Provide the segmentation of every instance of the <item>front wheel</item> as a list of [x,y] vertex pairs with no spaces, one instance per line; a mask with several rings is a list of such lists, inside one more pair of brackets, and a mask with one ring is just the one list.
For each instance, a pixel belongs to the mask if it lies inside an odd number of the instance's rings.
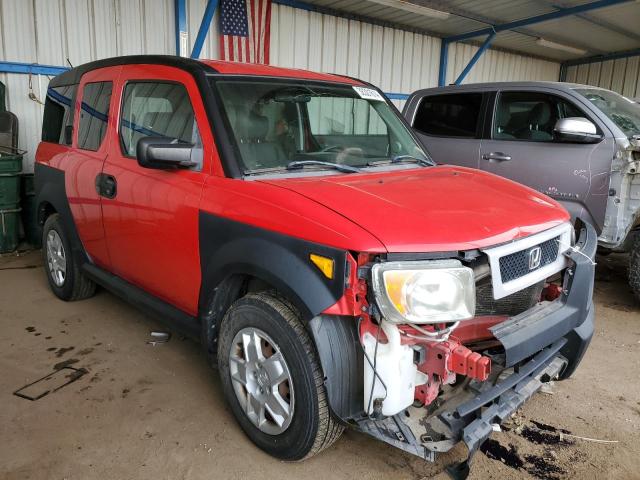
[[285,460],[301,460],[320,452],[338,439],[343,429],[332,417],[328,407],[321,369],[314,346],[294,307],[285,300],[272,293],[263,292],[249,294],[234,303],[224,317],[220,330],[218,350],[218,363],[224,393],[237,420],[248,437],[259,447],[273,456]]
[[637,300],[640,301],[640,234],[636,234],[631,250],[629,260],[629,273],[628,271],[629,284]]

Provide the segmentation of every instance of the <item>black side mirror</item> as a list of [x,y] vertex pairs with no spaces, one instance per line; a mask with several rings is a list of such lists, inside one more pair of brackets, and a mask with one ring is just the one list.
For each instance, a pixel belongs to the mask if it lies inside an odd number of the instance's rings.
[[571,143],[583,143],[587,144],[600,142],[603,138],[602,134],[598,133],[596,125],[587,119],[582,117],[570,117],[561,119],[556,122],[554,129],[554,134],[557,141]]
[[156,169],[188,168],[196,165],[197,163],[192,161],[193,145],[189,143],[182,143],[175,139],[164,137],[144,137],[138,141],[136,149],[136,155],[139,165],[145,168]]

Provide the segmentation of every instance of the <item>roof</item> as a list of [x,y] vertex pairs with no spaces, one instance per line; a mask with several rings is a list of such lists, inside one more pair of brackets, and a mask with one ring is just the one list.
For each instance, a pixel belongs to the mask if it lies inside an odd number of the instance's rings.
[[96,69],[114,66],[135,64],[164,65],[181,69],[193,74],[197,73],[279,77],[288,78],[335,82],[359,85],[363,84],[359,80],[337,75],[314,72],[305,70],[284,68],[255,64],[222,61],[204,60],[196,60],[188,58],[166,55],[133,55],[108,58],[80,65],[69,70],[53,78],[50,83],[51,87],[66,85],[77,84],[85,73]]
[[[596,2],[596,0],[452,0],[446,1],[428,0],[304,0],[310,7],[325,13],[416,31],[438,37],[449,37],[476,31],[503,24],[561,11],[565,9]],[[554,61],[562,61],[640,48],[640,7],[637,1],[617,2],[600,2],[601,8],[516,28],[498,33],[491,47]],[[482,42],[486,36],[479,35],[469,41],[473,43]],[[274,0],[285,5],[292,2],[286,0]],[[548,41],[557,44],[550,47]],[[570,50],[558,48],[558,44]],[[541,45],[539,39],[547,40]]]
[[293,78],[345,83],[357,85],[363,85],[362,81],[348,77],[299,69],[284,68],[265,65],[224,61],[212,60],[203,60],[200,62],[211,67],[221,74],[242,75],[250,75]]
[[584,88],[593,89],[600,88],[595,86],[573,83],[545,81],[515,81],[511,82],[491,82],[456,85],[450,85],[442,87],[436,87],[417,90],[414,94],[437,93],[443,93],[463,91],[491,90],[495,90],[503,88],[521,88],[525,89],[529,88],[542,86],[549,87],[559,90],[568,90],[576,88]]

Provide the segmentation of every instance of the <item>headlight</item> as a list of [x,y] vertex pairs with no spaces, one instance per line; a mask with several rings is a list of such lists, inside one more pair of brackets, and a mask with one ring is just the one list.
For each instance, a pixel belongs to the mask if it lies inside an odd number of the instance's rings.
[[456,260],[436,261],[392,262],[376,264],[372,267],[372,285],[378,307],[387,320],[398,323],[437,323],[458,321],[473,318],[475,314],[475,284],[473,270],[464,266]]

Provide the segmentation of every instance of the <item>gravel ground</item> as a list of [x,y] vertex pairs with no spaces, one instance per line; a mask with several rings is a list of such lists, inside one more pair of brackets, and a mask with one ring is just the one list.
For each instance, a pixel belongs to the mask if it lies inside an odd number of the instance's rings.
[[[196,343],[174,336],[167,344],[152,346],[146,343],[152,330],[163,329],[159,323],[103,290],[87,302],[65,303],[55,299],[47,287],[38,252],[0,258],[0,406],[0,479],[193,479],[218,478],[395,479],[447,478],[441,466],[465,453],[460,447],[433,465],[352,431],[347,432],[331,449],[303,463],[282,463],[261,452],[244,437],[224,402],[217,373],[209,369]],[[598,259],[596,294],[596,334],[584,360],[572,379],[554,384],[549,394],[537,394],[510,423],[508,431],[496,432],[474,460],[470,478],[606,478],[625,479],[640,478],[640,303],[635,302],[625,282],[625,257],[612,255]],[[12,394],[15,390],[52,372],[57,364],[86,369],[88,373],[61,389],[33,402]],[[580,439],[575,436],[613,442],[603,443]]]

